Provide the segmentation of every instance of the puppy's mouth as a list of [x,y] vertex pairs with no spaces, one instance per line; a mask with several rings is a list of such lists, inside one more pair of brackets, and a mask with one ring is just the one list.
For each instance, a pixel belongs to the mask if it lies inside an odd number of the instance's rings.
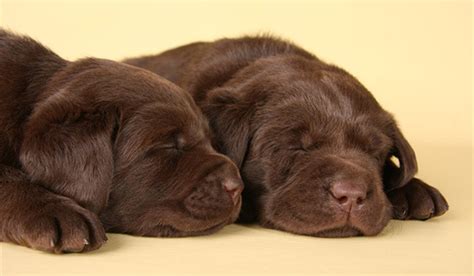
[[[364,232],[355,226],[351,222],[351,213],[346,213],[343,220],[346,221],[342,225],[340,224],[337,226],[331,227],[321,230],[310,233],[303,233],[303,235],[307,235],[328,238],[350,237],[355,236],[364,236],[365,234]],[[293,214],[293,218],[297,218],[300,222],[307,223],[307,221],[301,218],[299,215]]]
[[351,223],[351,214],[349,213],[345,213],[345,220],[344,224],[324,229],[311,234],[313,236],[328,238],[353,237],[351,236],[365,236],[364,232],[359,229]]
[[217,225],[216,225],[204,230],[194,231],[182,231],[170,225],[161,225],[155,226],[153,230],[154,234],[147,235],[145,236],[160,237],[190,237],[195,236],[208,235],[216,232],[228,224],[226,223],[221,223]]
[[[145,236],[162,237],[184,237],[193,236],[208,235],[214,233],[218,231],[227,225],[232,224],[237,219],[241,206],[242,200],[240,196],[232,211],[231,215],[224,218],[218,222],[210,223],[213,225],[204,226],[206,223],[206,221],[202,221],[203,224],[200,230],[182,230],[172,225],[156,225],[150,233]],[[187,216],[191,216],[191,214],[187,212]]]

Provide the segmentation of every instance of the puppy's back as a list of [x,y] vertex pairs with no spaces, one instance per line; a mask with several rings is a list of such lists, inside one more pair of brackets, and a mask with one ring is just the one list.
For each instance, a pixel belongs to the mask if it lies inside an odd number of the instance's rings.
[[230,79],[238,71],[259,59],[273,56],[286,55],[295,55],[310,59],[317,59],[315,56],[292,43],[272,36],[247,36],[235,39],[221,39],[214,42],[197,42],[166,51],[160,54],[124,60],[124,62],[133,65],[146,69],[163,76],[169,80],[188,90],[199,101],[201,91],[207,91],[213,88],[221,85]]

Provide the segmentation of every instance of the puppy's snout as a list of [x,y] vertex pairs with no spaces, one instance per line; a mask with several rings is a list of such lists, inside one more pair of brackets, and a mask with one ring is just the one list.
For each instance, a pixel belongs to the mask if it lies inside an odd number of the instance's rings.
[[210,181],[217,181],[221,183],[223,189],[227,192],[235,206],[239,201],[243,187],[244,186],[242,181],[240,175],[238,168],[226,157],[222,156],[225,160],[221,164],[212,174],[208,175],[207,180]]
[[240,197],[241,193],[243,189],[243,185],[241,180],[239,179],[225,179],[222,184],[225,190],[227,191],[231,198],[235,206],[235,204],[237,204]]
[[346,180],[342,181],[338,181],[332,184],[330,191],[330,193],[339,206],[343,208],[344,211],[350,212],[352,208],[361,206],[364,204],[367,197],[367,186],[365,183],[351,180]]

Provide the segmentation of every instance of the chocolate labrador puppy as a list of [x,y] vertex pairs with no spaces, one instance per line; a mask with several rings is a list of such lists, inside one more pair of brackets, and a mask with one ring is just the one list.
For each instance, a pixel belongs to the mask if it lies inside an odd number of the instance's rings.
[[145,236],[186,236],[212,233],[237,219],[241,203],[240,195],[243,185],[237,168],[229,158],[216,152],[211,146],[207,122],[189,95],[175,85],[148,71],[112,61],[91,58],[68,62],[28,37],[19,36],[0,30],[0,240],[56,253],[89,251],[99,248],[106,240],[105,231]]
[[227,155],[239,166],[245,185],[240,222],[258,221],[263,226],[300,234],[328,237],[340,237],[358,235],[374,235],[380,232],[391,218],[402,219],[425,219],[443,214],[449,207],[439,191],[414,177],[417,170],[415,154],[397,126],[392,116],[381,107],[367,89],[352,76],[340,68],[326,63],[299,47],[286,41],[270,37],[245,37],[237,39],[224,39],[209,43],[200,42],[187,45],[157,55],[125,60],[130,64],[145,68],[161,75],[190,92],[209,120],[215,136],[213,142],[219,151]]

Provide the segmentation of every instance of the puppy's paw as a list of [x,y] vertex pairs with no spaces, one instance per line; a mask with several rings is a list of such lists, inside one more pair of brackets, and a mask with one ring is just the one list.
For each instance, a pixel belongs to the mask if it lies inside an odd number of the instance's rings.
[[14,233],[10,233],[11,240],[19,244],[36,249],[58,254],[61,253],[84,252],[94,250],[100,247],[107,240],[104,229],[98,217],[93,213],[81,207],[73,201],[67,198],[57,199],[34,207],[35,209],[26,211],[27,215],[15,218],[12,223],[16,225]]
[[435,188],[425,183],[419,179],[414,178],[403,187],[402,187],[389,192],[388,197],[393,207],[393,218],[396,219],[406,220],[410,219],[421,220],[426,220],[432,217],[444,214],[448,209],[448,203],[441,193]]

